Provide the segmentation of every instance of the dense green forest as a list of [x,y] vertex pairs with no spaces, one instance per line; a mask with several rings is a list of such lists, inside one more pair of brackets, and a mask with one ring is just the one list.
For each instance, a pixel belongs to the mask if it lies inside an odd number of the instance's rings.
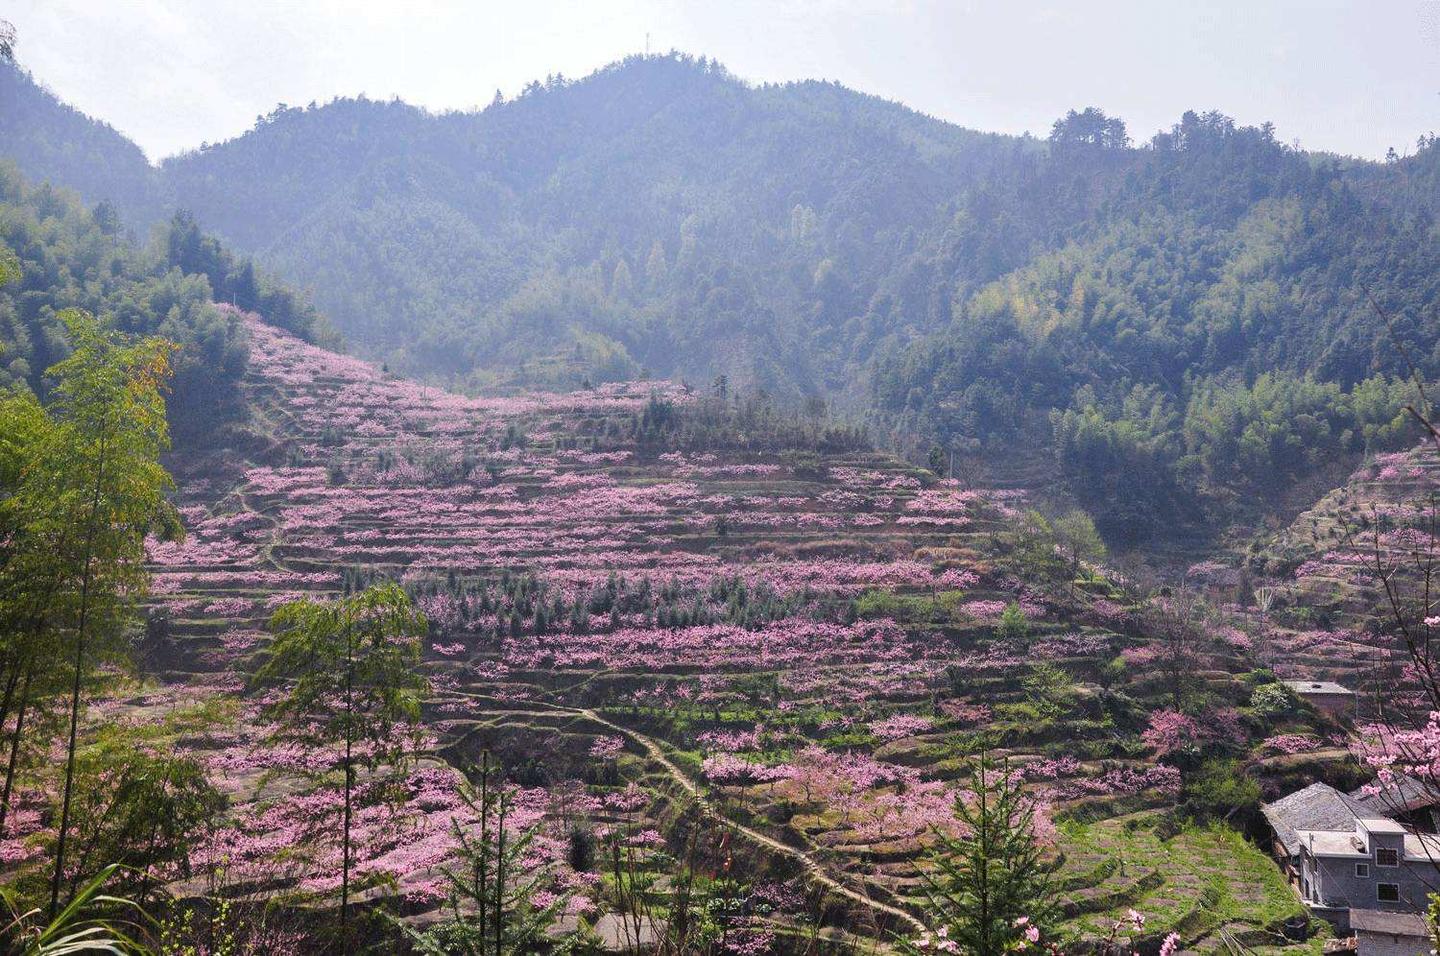
[[1378,165],[1308,153],[1281,143],[1271,127],[1240,127],[1220,113],[1191,113],[1138,146],[1121,120],[1090,108],[1061,117],[1045,139],[975,133],[827,82],[746,85],[715,62],[674,55],[630,58],[577,82],[556,75],[479,110],[435,115],[403,103],[354,99],[275,109],[239,138],[168,159],[154,170],[122,136],[100,123],[80,137],[69,130],[84,121],[15,68],[0,74],[0,139],[25,171],[114,202],[132,229],[167,222],[176,208],[288,280],[308,287],[354,348],[399,372],[463,387],[553,386],[653,375],[760,387],[783,398],[831,401],[864,417],[903,450],[1020,447],[1049,455],[1113,542],[1142,542],[1173,516],[1231,515],[1232,504],[1289,489],[1319,466],[1408,440],[1398,413],[1411,363],[1428,379],[1440,368],[1440,327],[1430,312],[1440,278],[1433,241],[1437,151],[1425,137],[1415,155]]
[[[944,300],[869,310],[876,294],[904,296],[931,283],[896,266],[925,240],[947,230],[958,185],[997,175],[1041,151],[1040,143],[965,131],[825,82],[752,89],[714,63],[681,57],[633,58],[577,83],[555,77],[477,112],[434,116],[399,102],[342,100],[318,107],[278,107],[244,137],[167,160],[129,204],[138,209],[164,194],[145,221],[164,220],[173,205],[191,210],[206,228],[315,291],[316,300],[355,347],[405,373],[504,379],[528,358],[578,353],[599,377],[627,377],[642,369],[706,380],[720,374],[793,394],[842,392],[876,348],[945,318]],[[33,144],[35,123],[18,118],[0,137],[29,175],[57,178],[49,151]],[[0,83],[0,103],[34,100],[9,89],[32,81],[11,70]],[[98,147],[91,167],[98,171],[125,160]],[[88,198],[108,187],[79,178],[66,181]],[[1004,271],[999,252],[992,267],[975,265],[984,279]]]
[[245,367],[248,350],[237,318],[214,308],[214,301],[232,302],[312,341],[333,341],[334,335],[308,302],[288,289],[260,275],[250,260],[237,258],[201,232],[192,218],[182,213],[157,229],[147,248],[126,239],[114,206],[104,200],[88,210],[74,194],[47,184],[29,185],[11,162],[0,162],[0,266],[7,281],[0,288],[0,389],[23,385],[42,397],[51,389],[44,370],[67,356],[71,347],[60,316],[68,309],[81,309],[99,316],[121,332],[162,336],[178,345],[170,404],[175,431],[182,437],[193,435],[231,409],[237,380]]
[[[1143,150],[1128,150],[1114,169],[1100,144],[1052,151],[1087,172],[1083,182],[1110,194],[1062,246],[954,301],[949,325],[879,362],[873,381],[877,403],[903,424],[951,442],[958,436],[1005,442],[1053,425],[1056,451],[1071,488],[1116,539],[1141,539],[1163,525],[1165,516],[1203,511],[1198,495],[1279,491],[1323,461],[1412,439],[1400,409],[1413,395],[1411,362],[1427,377],[1440,367],[1440,330],[1431,311],[1440,277],[1428,212],[1402,216],[1364,197],[1339,166],[1281,146],[1269,128],[1237,128],[1225,116],[1190,114]],[[1056,124],[1056,147],[1077,116]],[[1059,186],[1041,179],[1031,197]]]

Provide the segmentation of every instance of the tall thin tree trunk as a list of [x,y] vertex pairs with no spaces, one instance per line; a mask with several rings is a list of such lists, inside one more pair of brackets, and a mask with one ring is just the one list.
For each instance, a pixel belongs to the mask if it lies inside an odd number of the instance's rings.
[[8,661],[5,669],[6,677],[3,698],[0,698],[0,730],[7,726],[11,708],[14,701],[14,692],[19,680],[22,668],[18,658],[13,658]]
[[989,766],[987,757],[982,756],[976,789],[979,800],[979,813],[978,824],[981,858],[979,891],[978,896],[982,952],[979,956],[995,956],[994,941],[992,937],[993,928],[991,924],[989,875],[992,852],[990,845],[990,828],[987,771]]
[[106,439],[102,433],[99,448],[96,476],[86,533],[79,614],[76,631],[76,649],[70,707],[70,718],[62,810],[48,912],[49,918],[53,919],[57,910],[69,826],[75,759],[80,693],[83,671],[85,643],[88,618],[94,542],[106,457]]
[[[143,905],[148,894],[151,874],[160,825],[160,821],[156,820],[152,825],[148,842],[140,889],[138,895],[138,902]],[[162,794],[168,789],[168,783],[173,766],[172,761],[167,761],[165,765],[165,774],[162,780]]]
[[497,825],[497,840],[494,919],[495,923],[495,956],[503,956],[504,912],[505,872],[506,868],[505,853],[505,823],[508,807],[506,795],[502,789],[499,798]]
[[346,645],[347,651],[345,693],[346,702],[344,777],[344,814],[342,848],[342,934],[348,942],[348,900],[351,846],[353,766],[352,759],[353,724],[353,637],[347,621],[346,632]]
[[18,705],[15,728],[12,738],[3,787],[3,793],[0,793],[0,838],[4,837],[11,801],[12,789],[21,745],[23,738],[23,727],[29,704],[29,692],[34,670],[34,661],[32,657],[26,664]]
[[[19,706],[20,702],[16,699],[15,690],[25,666],[23,660],[17,656],[8,671],[3,701],[0,705],[0,730],[5,732],[5,738],[18,741],[20,732],[23,728],[23,708],[17,711],[16,726],[13,739],[8,731],[3,730],[8,726],[12,706]],[[3,836],[8,799],[0,807],[0,836]]]
[[482,952],[487,934],[488,899],[487,895],[489,848],[488,849],[489,833],[490,798],[489,792],[490,756],[487,749],[482,755],[481,790],[481,823],[479,856],[477,865],[476,896],[479,903],[479,934]]
[[[4,726],[9,706],[13,703],[16,709],[15,726],[10,739],[10,752],[6,767],[3,790],[0,794],[0,839],[5,835],[14,779],[18,764],[18,758],[23,739],[23,729],[26,716],[30,708],[30,689],[37,661],[36,644],[47,623],[47,611],[42,610],[28,618],[25,634],[28,642],[16,656],[12,678],[23,674],[18,697],[12,702],[7,688],[6,708],[0,712],[0,727]],[[48,608],[59,586],[59,579],[56,575],[50,579],[37,607]],[[62,535],[55,547],[58,553],[64,553],[68,548],[68,532]]]
[[57,847],[48,913],[52,920],[57,910],[58,900],[63,873],[63,865],[67,843],[71,805],[78,724],[78,713],[84,661],[84,638],[88,605],[89,570],[88,565],[82,581],[81,611],[76,636],[76,647],[70,705],[70,717],[67,747],[66,768],[61,818],[58,833]]

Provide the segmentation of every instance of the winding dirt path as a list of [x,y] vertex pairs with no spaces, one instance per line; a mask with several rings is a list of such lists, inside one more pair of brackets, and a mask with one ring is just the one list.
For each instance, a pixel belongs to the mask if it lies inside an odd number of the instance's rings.
[[[810,879],[837,894],[875,911],[900,920],[917,931],[924,931],[925,925],[909,912],[879,900],[846,885],[833,876],[807,851],[790,846],[760,831],[733,820],[722,813],[705,795],[697,784],[669,758],[654,738],[609,720],[591,709],[535,702],[546,710],[524,710],[508,708],[486,712],[498,716],[568,716],[586,721],[613,731],[638,744],[650,760],[661,767],[694,801],[705,815],[770,851],[788,857],[801,865]],[[473,698],[484,695],[463,694]]]

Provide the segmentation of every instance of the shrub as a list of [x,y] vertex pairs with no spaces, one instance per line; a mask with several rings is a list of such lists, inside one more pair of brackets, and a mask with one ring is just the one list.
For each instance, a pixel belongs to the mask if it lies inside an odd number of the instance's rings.
[[998,627],[998,634],[1002,639],[1013,640],[1020,640],[1026,637],[1029,631],[1029,624],[1024,612],[1017,603],[1013,602],[1006,606],[1001,615]]
[[1182,789],[1182,806],[1197,819],[1222,819],[1246,822],[1257,811],[1261,798],[1259,785],[1240,770],[1235,760],[1213,759],[1204,762],[1184,783]]
[[1276,718],[1286,716],[1296,711],[1298,701],[1292,691],[1284,684],[1276,682],[1259,686],[1251,693],[1250,708],[1256,716],[1264,718]]

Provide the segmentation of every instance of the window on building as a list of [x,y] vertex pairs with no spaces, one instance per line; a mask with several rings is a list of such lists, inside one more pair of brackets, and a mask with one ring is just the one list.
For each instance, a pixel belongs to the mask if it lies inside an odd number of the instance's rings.
[[1358,878],[1368,878],[1370,874],[1368,863],[1355,863],[1355,876]]
[[1398,884],[1381,882],[1376,884],[1376,895],[1377,901],[1384,902],[1399,902],[1400,897]]
[[1377,848],[1376,853],[1376,864],[1383,867],[1393,867],[1399,865],[1398,852],[1395,848]]

